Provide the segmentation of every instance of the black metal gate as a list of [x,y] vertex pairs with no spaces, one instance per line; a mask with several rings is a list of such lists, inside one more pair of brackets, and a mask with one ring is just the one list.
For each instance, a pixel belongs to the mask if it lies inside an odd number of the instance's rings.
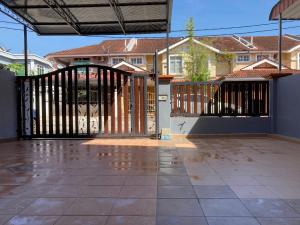
[[18,78],[21,101],[19,131],[20,136],[30,138],[71,138],[90,137],[113,136],[147,136],[155,133],[155,116],[148,112],[148,103],[147,94],[148,86],[154,85],[154,82],[147,74],[143,75],[133,74],[120,70],[104,66],[96,65],[81,65],[69,67],[43,75]]

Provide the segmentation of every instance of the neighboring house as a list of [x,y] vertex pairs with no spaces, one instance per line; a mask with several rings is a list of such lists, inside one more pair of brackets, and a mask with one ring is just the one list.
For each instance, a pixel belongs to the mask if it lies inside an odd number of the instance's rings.
[[[53,68],[51,62],[44,58],[40,56],[33,54],[28,54],[28,67],[29,75],[37,75],[47,73],[53,70]],[[6,49],[0,48],[0,66],[3,67],[10,64],[24,64],[24,54],[15,54],[5,50]],[[23,75],[25,71],[21,71],[20,74],[16,74],[19,75]]]
[[[119,63],[126,62],[126,66],[130,65],[131,70],[137,71],[142,70],[153,72],[153,59],[156,49],[158,52],[158,62],[159,70],[161,75],[167,75],[167,58],[166,39],[152,38],[154,39],[129,39],[107,40],[95,45],[87,46],[48,54],[46,57],[50,60],[58,64],[64,64],[65,66],[89,63],[106,65],[114,67],[119,66],[125,66]],[[238,37],[240,36],[235,36],[213,37],[197,37],[193,38],[194,43],[202,46],[208,49],[209,54],[208,61],[208,65],[210,73],[210,79],[216,79],[245,70],[244,68],[265,59],[270,59],[267,63],[274,67],[274,63],[278,60],[278,36],[272,36]],[[181,79],[186,75],[184,62],[188,51],[189,38],[170,38],[169,43],[169,74]],[[283,44],[282,61],[285,69],[289,69],[289,72],[297,72],[300,67],[300,37],[291,35],[283,35]],[[240,77],[247,78],[247,74],[245,75]],[[265,68],[265,70],[271,69],[275,68]],[[253,73],[258,72],[255,69]]]

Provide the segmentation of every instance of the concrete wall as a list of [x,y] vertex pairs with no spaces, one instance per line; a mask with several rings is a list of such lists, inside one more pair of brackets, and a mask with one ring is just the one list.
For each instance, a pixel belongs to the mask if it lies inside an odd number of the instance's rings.
[[280,78],[276,80],[276,87],[274,91],[277,99],[276,104],[275,112],[274,129],[274,133],[291,137],[300,138],[300,75],[289,76]]
[[3,139],[8,139],[17,137],[17,101],[15,81],[15,77],[14,73],[4,70],[0,70],[0,140]]
[[171,130],[173,134],[182,134],[186,135],[193,134],[191,135],[198,134],[241,134],[246,133],[244,134],[257,133],[270,133],[271,127],[271,119],[267,117],[265,118],[254,117],[248,118],[221,117],[171,117]]

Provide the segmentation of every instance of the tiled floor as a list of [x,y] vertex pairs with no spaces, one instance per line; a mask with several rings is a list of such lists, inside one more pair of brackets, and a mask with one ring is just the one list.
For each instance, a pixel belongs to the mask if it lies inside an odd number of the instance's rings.
[[115,140],[62,140],[44,141],[40,140],[0,143],[0,225],[198,225],[300,225],[300,143],[266,137],[218,137],[196,139],[175,138],[171,141],[159,141],[147,139]]

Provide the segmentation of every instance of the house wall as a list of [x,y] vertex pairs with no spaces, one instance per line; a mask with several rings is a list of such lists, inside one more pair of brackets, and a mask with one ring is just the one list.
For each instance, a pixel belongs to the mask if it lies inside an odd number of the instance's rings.
[[[300,67],[298,67],[298,54],[300,53],[299,51],[295,51],[289,54],[290,62],[288,64],[284,64],[286,65],[293,69],[300,69]],[[284,60],[287,61],[288,61],[288,59]]]
[[[185,43],[173,49],[170,49],[169,54],[170,55],[179,55],[183,57],[183,65],[182,63],[183,69],[183,73],[181,74],[169,74],[171,75],[175,75],[175,79],[178,78],[183,78],[185,77],[187,73],[185,69],[185,60],[187,56],[188,49],[189,43]],[[218,74],[218,70],[221,71],[227,70],[227,65],[222,64],[218,65],[217,65],[215,52],[208,50],[210,78],[214,78]],[[167,55],[165,52],[161,57],[161,69],[162,73],[160,74],[166,75],[167,73]]]
[[15,77],[14,73],[4,70],[0,70],[0,125],[0,141],[1,139],[5,139],[16,138],[17,136],[17,99],[16,94]]
[[266,134],[271,132],[271,119],[268,117],[250,117],[248,118],[236,117],[179,117],[171,117],[171,123],[170,121],[171,128],[171,132],[174,134],[195,135],[198,134],[237,134],[262,133]]
[[300,106],[299,102],[300,96],[300,90],[299,86],[300,82],[300,75],[289,76],[280,78],[274,81],[275,83],[274,91],[275,97],[275,110],[274,129],[274,133],[291,137],[300,138],[300,119],[299,115],[300,111]]
[[221,75],[229,75],[227,74],[231,73],[231,65],[227,62],[225,62],[219,61],[215,63],[216,67],[216,73],[215,71],[216,76]]

